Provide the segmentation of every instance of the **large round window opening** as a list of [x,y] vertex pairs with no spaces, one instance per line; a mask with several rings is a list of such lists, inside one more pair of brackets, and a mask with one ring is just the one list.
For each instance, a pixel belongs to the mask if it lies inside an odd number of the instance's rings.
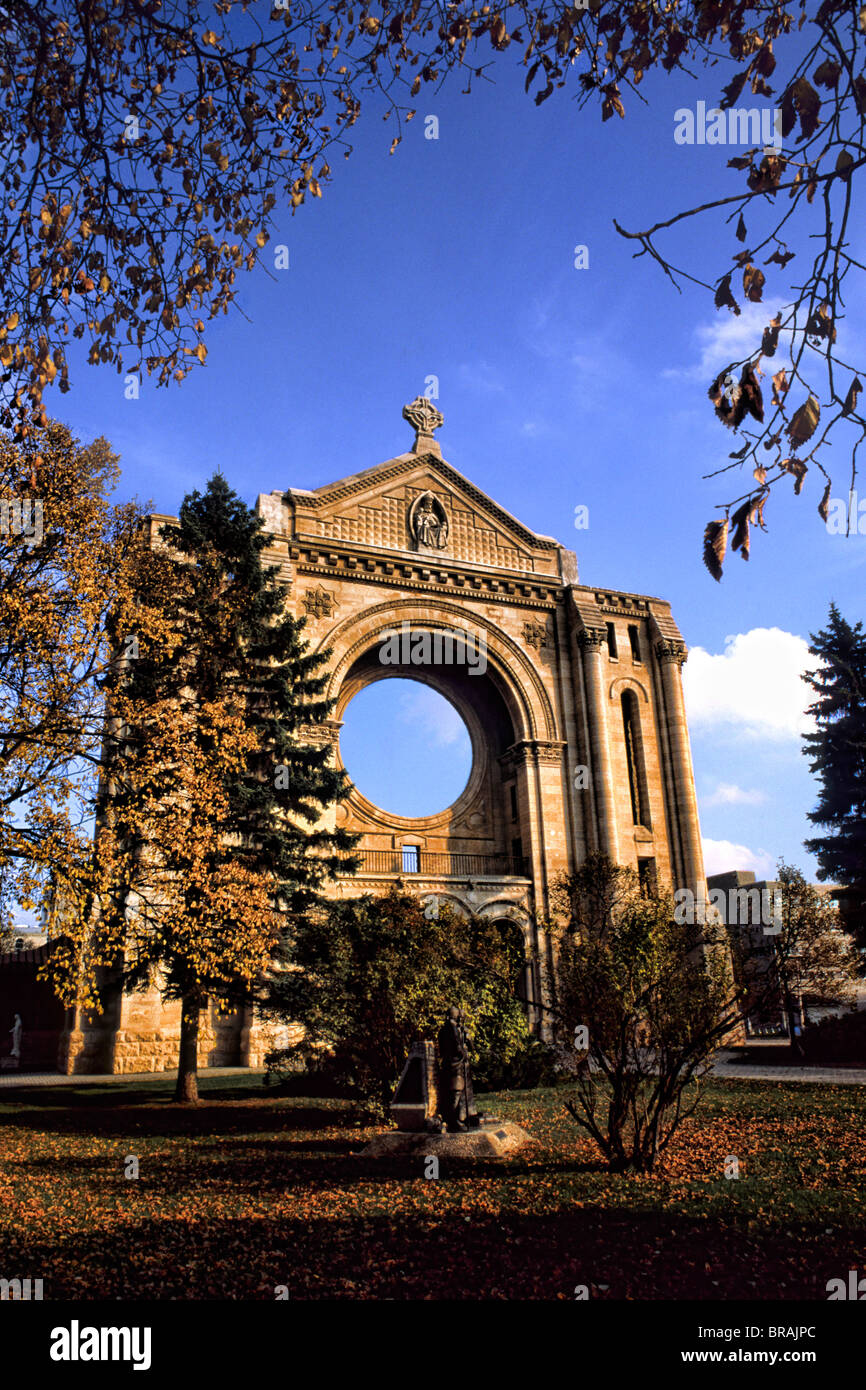
[[420,818],[438,814],[454,803],[467,785],[472,766],[472,749],[468,730],[456,708],[434,689],[418,681],[390,677],[364,687],[346,706],[340,737],[340,753],[347,773],[359,792],[381,809],[404,818]]

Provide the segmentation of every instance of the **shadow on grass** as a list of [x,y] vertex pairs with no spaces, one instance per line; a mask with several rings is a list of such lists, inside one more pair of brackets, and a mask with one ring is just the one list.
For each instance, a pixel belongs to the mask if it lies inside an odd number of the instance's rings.
[[674,1226],[666,1213],[565,1208],[555,1213],[529,1216],[510,1210],[465,1216],[463,1209],[413,1214],[386,1214],[380,1209],[316,1219],[226,1219],[145,1221],[55,1241],[29,1240],[5,1253],[8,1267],[45,1280],[45,1299],[274,1299],[276,1286],[288,1286],[291,1299],[574,1299],[577,1285],[587,1285],[593,1299],[826,1299],[826,1281],[845,1272],[854,1256],[854,1240],[838,1240],[834,1248],[815,1231],[804,1231],[795,1248],[783,1230],[772,1230],[749,1236],[734,1223],[678,1217]]
[[244,1095],[240,1104],[208,1104],[206,1100],[196,1106],[186,1106],[155,1100],[152,1094],[124,1096],[121,1104],[95,1106],[84,1104],[64,1105],[54,1100],[47,1105],[35,1101],[29,1106],[0,1111],[0,1128],[6,1125],[47,1133],[70,1133],[100,1137],[205,1137],[227,1134],[259,1134],[356,1126],[357,1112],[349,1103],[324,1101],[317,1106],[303,1105],[291,1100],[275,1101],[265,1097]]

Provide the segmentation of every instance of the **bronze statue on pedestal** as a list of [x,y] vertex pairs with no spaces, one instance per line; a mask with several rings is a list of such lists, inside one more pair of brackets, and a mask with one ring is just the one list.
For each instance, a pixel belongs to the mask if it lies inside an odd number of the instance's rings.
[[469,1050],[472,1044],[466,1034],[461,1011],[455,1006],[450,1006],[438,1035],[440,1110],[447,1129],[452,1132],[463,1132],[471,1125],[477,1125],[478,1119],[475,1109],[469,1061]]

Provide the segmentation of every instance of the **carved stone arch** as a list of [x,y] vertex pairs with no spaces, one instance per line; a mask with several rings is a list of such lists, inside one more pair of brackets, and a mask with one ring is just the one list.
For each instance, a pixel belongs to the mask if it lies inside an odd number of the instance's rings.
[[616,678],[610,683],[609,692],[609,698],[613,700],[626,690],[632,690],[641,694],[645,703],[649,703],[649,695],[645,685],[634,676],[621,676]]
[[333,652],[327,697],[338,702],[336,713],[340,714],[340,695],[345,678],[358,658],[375,645],[385,632],[398,629],[403,620],[414,621],[418,628],[463,631],[479,630],[485,638],[488,667],[511,714],[516,741],[527,738],[554,740],[558,737],[555,716],[550,698],[537,672],[519,645],[486,617],[440,596],[420,595],[416,597],[381,603],[340,621],[322,640],[319,647]]
[[486,903],[479,911],[478,915],[489,921],[496,923],[508,923],[516,929],[522,939],[524,958],[524,963],[521,970],[521,987],[524,1006],[530,1019],[533,1017],[534,1007],[531,1002],[537,995],[540,981],[539,963],[536,957],[536,949],[537,945],[532,918],[526,908],[510,899],[498,898]]
[[444,891],[438,889],[422,895],[422,900],[434,896],[438,899],[440,905],[445,904],[452,907],[463,916],[468,917],[473,914],[473,907],[459,894],[452,891]]
[[531,915],[526,908],[510,899],[499,898],[487,902],[477,911],[477,915],[487,920],[494,921],[506,920],[512,923],[521,931],[527,948],[531,949],[533,945],[533,927]]
[[477,915],[484,918],[511,920],[517,925],[528,929],[531,925],[532,919],[530,914],[524,906],[512,899],[498,898],[486,902],[478,911]]

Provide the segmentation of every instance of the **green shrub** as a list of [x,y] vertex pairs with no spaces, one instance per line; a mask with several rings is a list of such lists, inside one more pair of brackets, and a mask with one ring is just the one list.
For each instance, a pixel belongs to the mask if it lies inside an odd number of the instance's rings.
[[528,1090],[556,1085],[561,1078],[555,1050],[539,1038],[532,1038],[511,1056],[506,1058],[492,1054],[481,1055],[473,1068],[473,1079],[474,1089],[479,1092],[488,1091]]
[[[368,896],[329,903],[323,912],[298,920],[285,944],[281,967],[271,977],[269,1006],[280,1019],[303,1024],[309,1044],[323,1060],[315,1063],[332,1081],[382,1115],[386,1110],[413,1040],[436,1037],[450,1004],[463,1009],[476,1056],[498,1059],[503,1066],[528,1043],[529,1033],[517,986],[525,965],[522,935],[516,926],[462,915],[435,899],[426,908],[414,896],[394,891],[383,897]],[[277,1063],[284,1074],[293,1066],[288,1056]]]

